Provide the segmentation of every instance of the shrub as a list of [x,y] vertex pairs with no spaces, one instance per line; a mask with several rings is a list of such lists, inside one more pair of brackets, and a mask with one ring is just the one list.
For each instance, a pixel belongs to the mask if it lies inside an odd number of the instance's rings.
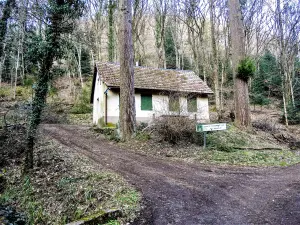
[[28,76],[27,76],[25,80],[24,78],[24,86],[27,86],[32,87],[32,85],[33,85],[35,81],[34,77]]
[[254,76],[255,72],[255,65],[253,61],[253,60],[248,57],[246,57],[239,62],[237,70],[237,77],[243,80],[247,81]]
[[1,87],[0,90],[0,98],[5,98],[9,97],[9,96],[11,93],[9,88],[7,87]]
[[33,92],[31,88],[32,87],[21,86],[17,86],[16,89],[16,95],[19,99],[24,100],[28,100],[32,98],[32,94]]
[[154,122],[154,129],[159,137],[164,141],[166,141],[170,143],[175,144],[181,141],[186,141],[190,142],[199,143],[198,136],[199,138],[199,134],[196,133],[195,125],[196,125],[195,121],[188,119],[190,118],[179,116],[165,116],[157,118]]
[[214,132],[208,133],[207,138],[207,143],[209,148],[215,149],[219,151],[230,152],[235,151],[237,147],[240,147],[245,145],[247,141],[246,140],[243,135],[245,134],[239,135],[238,130],[238,132],[234,132],[234,130],[225,130],[227,131]]
[[267,119],[269,118],[265,118],[261,120],[257,120],[252,122],[252,126],[255,128],[263,131],[274,132],[277,130],[276,123],[269,120]]

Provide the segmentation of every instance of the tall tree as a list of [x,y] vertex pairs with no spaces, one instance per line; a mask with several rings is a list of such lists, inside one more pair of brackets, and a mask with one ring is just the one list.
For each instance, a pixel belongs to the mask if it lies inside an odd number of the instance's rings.
[[2,16],[0,20],[0,57],[2,56],[3,52],[3,47],[6,34],[7,28],[8,19],[10,18],[12,9],[15,3],[15,0],[6,0],[4,4],[4,8],[2,14]]
[[161,68],[165,68],[166,70],[166,61],[165,44],[166,24],[167,15],[168,9],[168,0],[156,0],[154,1],[155,13],[155,39],[156,49],[158,57],[158,67]]
[[216,38],[215,25],[216,21],[215,14],[215,0],[210,0],[210,18],[211,36],[212,56],[212,68],[214,87],[215,101],[216,107],[218,114],[220,114],[219,109],[220,111],[220,96],[219,83],[218,66],[218,62],[217,47]]
[[132,31],[134,47],[134,54],[135,62],[137,62],[141,65],[145,64],[144,63],[145,57],[145,44],[143,39],[145,39],[146,21],[147,17],[148,4],[148,0],[134,0],[133,5],[133,14],[132,27]]
[[239,0],[228,0],[229,8],[229,15],[230,35],[232,43],[232,62],[235,80],[235,121],[238,126],[246,127],[251,125],[251,121],[250,114],[249,101],[248,82],[248,78],[242,78],[241,76],[237,76],[237,70],[239,65],[243,59],[245,59],[245,35],[241,11],[241,6]]
[[184,12],[185,16],[184,21],[187,27],[188,37],[188,42],[190,46],[192,52],[194,69],[197,75],[203,78],[206,83],[206,79],[205,58],[206,50],[204,44],[204,39],[206,19],[206,14],[205,16],[206,8],[206,4],[204,1],[196,0],[185,0]]
[[279,63],[280,73],[282,77],[282,97],[283,101],[284,121],[287,126],[288,124],[288,112],[287,108],[290,103],[295,108],[294,93],[293,80],[295,75],[294,70],[295,61],[296,57],[299,53],[298,47],[299,47],[300,16],[300,10],[299,3],[292,1],[283,1],[277,0],[276,3],[275,17],[276,31],[275,30],[278,47],[279,53]]
[[45,33],[45,40],[39,44],[43,47],[36,53],[41,55],[39,60],[40,66],[38,76],[37,85],[35,91],[35,96],[33,100],[32,111],[27,138],[26,158],[25,159],[24,172],[28,172],[33,166],[33,151],[38,125],[40,124],[42,111],[45,105],[48,89],[48,85],[52,78],[51,71],[54,60],[62,56],[62,34],[71,32],[73,28],[73,21],[79,14],[82,8],[82,4],[81,0],[48,0],[47,12],[48,14],[46,20],[47,21]]
[[135,98],[134,83],[133,54],[132,31],[132,14],[131,9],[132,5],[131,0],[120,0],[120,13],[121,11],[120,26],[119,38],[120,48],[120,117],[120,127],[121,139],[125,141],[130,140],[135,132],[136,126],[136,121]]
[[116,3],[111,0],[109,0],[108,7],[108,60],[111,62],[113,62],[115,58],[115,46],[114,29],[114,12],[116,7]]
[[7,31],[7,27],[8,19],[10,18],[12,9],[15,5],[15,0],[6,0],[4,4],[4,7],[2,12],[2,16],[0,19],[0,85],[1,87],[2,79],[2,72],[5,60],[6,60],[6,56],[4,52],[5,46],[5,39]]

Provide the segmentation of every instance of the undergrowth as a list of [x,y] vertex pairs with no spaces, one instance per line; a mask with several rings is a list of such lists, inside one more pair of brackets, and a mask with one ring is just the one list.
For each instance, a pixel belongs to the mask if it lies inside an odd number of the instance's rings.
[[21,178],[21,165],[16,165],[9,167],[4,175],[7,181],[6,189],[0,196],[0,204],[7,204],[12,206],[25,213],[29,224],[63,224],[89,217],[102,214],[107,210],[117,209],[121,211],[122,216],[108,224],[122,224],[129,221],[133,221],[138,210],[141,197],[139,193],[131,187],[118,175],[111,173],[94,169],[90,163],[76,156],[71,156],[67,153],[62,153],[61,147],[54,143],[50,142],[41,142],[35,156],[36,164],[30,177]]
[[256,149],[268,147],[269,148],[275,148],[279,146],[276,146],[276,145],[265,140],[259,136],[254,134],[249,131],[244,131],[237,128],[229,124],[227,130],[223,131],[208,132],[207,137],[207,142],[208,148],[215,150],[227,152],[233,152],[239,149],[244,148],[258,148]]
[[71,113],[76,114],[82,114],[91,113],[92,111],[92,107],[90,103],[90,99],[91,87],[89,86],[84,86],[82,89],[80,94],[76,100],[74,105],[72,109],[71,108]]
[[200,151],[194,159],[194,160],[199,161],[204,163],[225,165],[228,164],[232,165],[251,166],[287,166],[295,164],[300,162],[300,155],[299,153],[287,150],[277,151],[279,150],[250,151],[238,150],[231,152],[225,152],[214,150],[206,150],[204,151]]

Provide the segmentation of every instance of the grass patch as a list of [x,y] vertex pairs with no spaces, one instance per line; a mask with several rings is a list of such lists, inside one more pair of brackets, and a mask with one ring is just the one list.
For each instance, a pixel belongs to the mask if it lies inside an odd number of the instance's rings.
[[34,190],[31,181],[29,177],[25,177],[23,180],[19,180],[15,185],[10,184],[7,188],[4,193],[0,194],[0,204],[17,205],[15,206],[19,208],[26,213],[27,221],[28,224],[45,224],[48,219],[49,219],[49,215],[45,212],[42,203],[38,200],[34,194]]
[[205,150],[198,153],[194,159],[201,162],[226,165],[227,164],[233,165],[250,166],[287,166],[295,164],[300,162],[300,156],[299,152],[297,152],[286,150],[279,151],[277,150],[253,151],[237,150],[233,152],[227,152],[215,150]]
[[150,134],[146,132],[141,131],[137,131],[136,134],[135,138],[140,141],[146,142],[147,141],[151,138]]
[[67,115],[69,123],[79,125],[92,125],[92,113],[87,113],[85,114],[69,114]]
[[16,98],[19,100],[31,100],[33,93],[33,91],[31,87],[27,86],[17,86],[16,89]]
[[8,98],[11,94],[11,88],[9,87],[1,87],[0,90],[0,98]]
[[233,152],[240,148],[254,148],[252,147],[259,148],[278,148],[278,146],[277,146],[272,143],[270,143],[259,136],[249,132],[241,130],[233,126],[229,126],[229,128],[228,129],[224,131],[208,132],[207,137],[207,144],[209,149],[227,152]]

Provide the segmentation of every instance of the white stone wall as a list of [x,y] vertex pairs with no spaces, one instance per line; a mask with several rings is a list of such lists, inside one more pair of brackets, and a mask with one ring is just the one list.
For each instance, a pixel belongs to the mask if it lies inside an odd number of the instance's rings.
[[[189,116],[189,118],[198,120],[196,122],[209,122],[209,115],[208,98],[202,97],[197,97],[197,112],[188,112],[187,101],[187,97],[180,97],[180,110],[177,112],[169,112],[169,99],[167,95],[152,95],[152,104],[153,108],[151,111],[145,110],[141,110],[141,94],[137,93],[135,94],[136,114],[136,120],[139,122],[150,122],[153,118],[158,117],[162,115],[178,115]],[[94,99],[93,120],[94,124],[98,124],[100,118],[103,118],[104,122],[105,110],[105,97],[104,93],[107,88],[105,84],[96,84]],[[119,93],[115,91],[109,90],[107,93],[107,100],[108,104],[107,109],[107,122],[116,124],[119,120]],[[97,96],[99,96],[99,100],[97,100]]]
[[107,86],[101,80],[98,73],[97,74],[95,86],[94,92],[93,107],[93,124],[97,125],[98,123],[99,125],[99,120],[104,117],[105,110],[104,93],[107,88]]

